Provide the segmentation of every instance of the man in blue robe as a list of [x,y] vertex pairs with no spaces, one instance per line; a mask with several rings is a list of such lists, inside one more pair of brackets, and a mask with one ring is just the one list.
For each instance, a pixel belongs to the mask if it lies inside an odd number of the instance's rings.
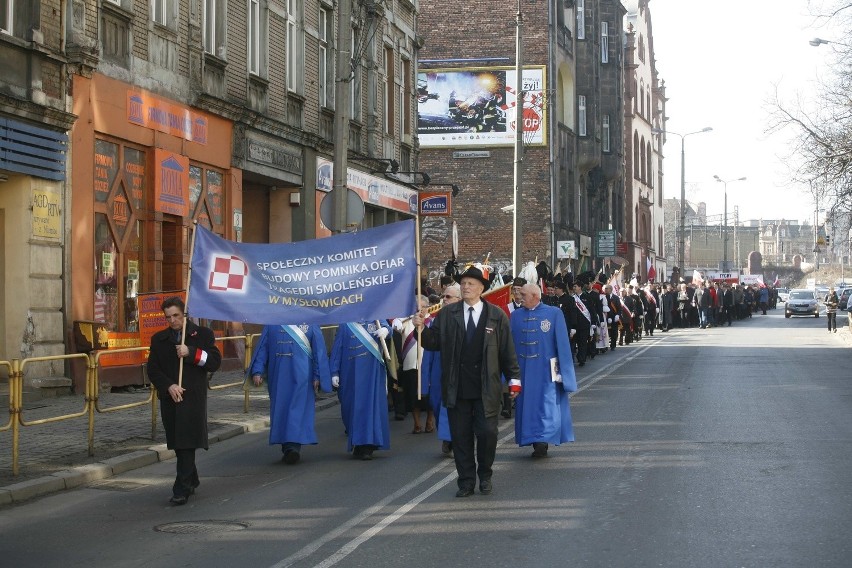
[[347,451],[351,451],[356,459],[371,460],[375,449],[386,450],[390,448],[387,393],[387,374],[384,353],[386,346],[384,342],[389,333],[389,326],[384,321],[379,325],[374,322],[353,322],[339,325],[333,346],[330,364],[333,385],[339,388],[338,395],[341,405],[341,413],[348,438]]
[[269,444],[282,444],[283,462],[289,465],[296,464],[300,459],[301,445],[306,444],[318,444],[315,429],[315,393],[317,388],[330,393],[332,389],[326,346],[320,327],[313,325],[264,326],[250,366],[250,373],[255,385],[259,386],[266,374],[270,400],[270,424]]
[[511,329],[520,368],[522,389],[516,400],[515,437],[520,447],[533,445],[533,458],[546,457],[549,444],[557,445],[574,440],[568,393],[575,391],[577,387],[571,348],[564,316],[560,309],[541,303],[541,290],[534,283],[523,286],[523,307],[514,311],[511,317]]

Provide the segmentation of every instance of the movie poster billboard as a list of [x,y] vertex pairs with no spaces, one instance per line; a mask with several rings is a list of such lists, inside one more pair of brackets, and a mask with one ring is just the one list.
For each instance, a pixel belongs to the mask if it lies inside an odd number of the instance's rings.
[[[427,70],[419,73],[417,86],[418,116],[417,130],[421,147],[514,146],[516,137],[516,70],[512,67],[488,67]],[[523,72],[523,90],[525,94],[523,105],[523,137],[525,145],[544,145],[546,140],[545,67],[526,67]]]

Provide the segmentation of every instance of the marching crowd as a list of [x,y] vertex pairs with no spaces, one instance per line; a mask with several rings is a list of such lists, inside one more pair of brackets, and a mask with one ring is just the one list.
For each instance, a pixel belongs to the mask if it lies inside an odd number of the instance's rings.
[[[532,458],[546,458],[549,447],[574,440],[568,394],[578,388],[574,368],[603,353],[673,327],[722,325],[774,306],[776,296],[769,289],[718,285],[625,285],[590,272],[552,276],[535,284],[519,276],[511,281],[511,303],[500,307],[481,298],[492,283],[487,267],[474,264],[453,278],[443,278],[440,293],[430,289],[416,298],[419,311],[411,316],[388,321],[351,322],[339,325],[329,357],[321,328],[315,325],[265,325],[246,371],[256,386],[266,383],[270,396],[270,445],[280,445],[284,464],[299,464],[303,446],[318,443],[314,425],[316,391],[337,392],[348,451],[357,460],[372,461],[375,451],[390,449],[390,415],[401,421],[413,416],[412,434],[436,433],[443,454],[455,460],[459,498],[472,495],[478,481],[480,495],[492,492],[492,467],[496,452],[498,417],[513,418],[517,445],[533,447]],[[172,504],[184,505],[200,484],[194,450],[207,447],[206,397],[208,373],[217,371],[222,360],[211,330],[188,321],[181,298],[169,298],[161,305],[169,327],[153,336],[147,372],[159,395],[167,445],[177,456]]]

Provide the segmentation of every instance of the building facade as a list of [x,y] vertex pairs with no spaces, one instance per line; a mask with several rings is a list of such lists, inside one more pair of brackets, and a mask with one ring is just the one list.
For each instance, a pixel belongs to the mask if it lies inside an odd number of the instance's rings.
[[[450,3],[439,1],[423,6],[423,20],[445,22],[422,31],[425,41],[420,64],[420,79],[426,87],[420,109],[421,168],[437,178],[461,185],[463,192],[453,201],[453,217],[423,220],[423,263],[436,275],[451,253],[450,234],[453,221],[459,226],[459,258],[464,261],[488,259],[505,274],[518,272],[511,264],[513,251],[513,206],[521,209],[523,244],[519,257],[523,262],[540,261],[575,272],[602,267],[604,260],[596,255],[594,238],[599,230],[623,230],[623,37],[621,32],[624,12],[621,2],[608,0],[553,0],[545,4],[522,4],[521,59],[524,70],[524,126],[519,203],[514,203],[514,113],[517,102],[514,83],[517,51],[507,28],[518,22],[515,5],[490,6],[488,19],[457,19]],[[493,122],[468,123],[458,117],[459,77],[472,78],[485,76],[498,77],[490,88],[478,89],[484,100],[494,100],[499,110]]]
[[[70,93],[63,50],[64,35],[62,9],[65,3],[58,0],[7,0],[0,5],[0,58],[2,69],[0,76],[0,276],[0,361],[65,354],[65,317],[69,294],[65,278],[70,269],[64,253],[70,239],[71,227],[67,221],[70,208],[70,186],[66,171],[69,152],[68,132],[74,120],[67,102]],[[27,368],[27,381],[32,385],[69,388],[62,361],[33,364]]]
[[[303,240],[331,234],[322,221],[322,199],[331,189],[335,133],[336,56],[345,50],[348,117],[347,183],[365,205],[357,226],[366,228],[414,216],[417,196],[406,175],[387,177],[384,171],[393,160],[394,170],[413,171],[417,159],[415,91],[417,52],[423,41],[416,35],[417,1],[361,2],[353,7],[350,45],[339,46],[337,5],[325,0],[5,0],[0,18],[0,52],[11,64],[0,78],[0,141],[6,154],[22,140],[32,148],[23,160],[0,161],[4,280],[0,294],[15,293],[15,301],[5,301],[0,325],[4,358],[67,352],[99,346],[129,346],[146,344],[140,297],[186,289],[194,222],[232,240],[263,243]],[[220,321],[213,326],[222,333],[239,331]],[[61,365],[42,374],[68,375]]]
[[664,217],[661,137],[655,133],[665,129],[665,85],[658,75],[654,50],[649,0],[631,0],[627,3],[625,61],[625,125],[624,140],[626,208],[624,212],[627,256],[630,265],[641,281],[647,281],[649,267],[653,265],[658,281],[663,280],[668,272]]

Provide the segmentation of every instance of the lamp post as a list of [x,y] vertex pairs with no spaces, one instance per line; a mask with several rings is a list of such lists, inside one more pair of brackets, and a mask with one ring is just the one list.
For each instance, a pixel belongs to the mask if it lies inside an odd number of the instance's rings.
[[681,275],[685,273],[684,260],[685,262],[685,221],[686,211],[685,188],[685,138],[691,135],[713,131],[712,127],[706,127],[698,131],[681,134],[667,130],[656,128],[652,129],[652,133],[659,134],[672,134],[681,138],[681,173],[680,196],[680,230],[678,242],[678,265],[681,271]]
[[728,234],[727,211],[727,184],[739,181],[744,181],[748,178],[744,177],[728,180],[722,180],[718,175],[714,175],[714,179],[718,182],[723,183],[724,189],[724,212],[723,229],[724,233],[723,240],[723,259],[722,268],[724,272],[729,272],[728,265]]

